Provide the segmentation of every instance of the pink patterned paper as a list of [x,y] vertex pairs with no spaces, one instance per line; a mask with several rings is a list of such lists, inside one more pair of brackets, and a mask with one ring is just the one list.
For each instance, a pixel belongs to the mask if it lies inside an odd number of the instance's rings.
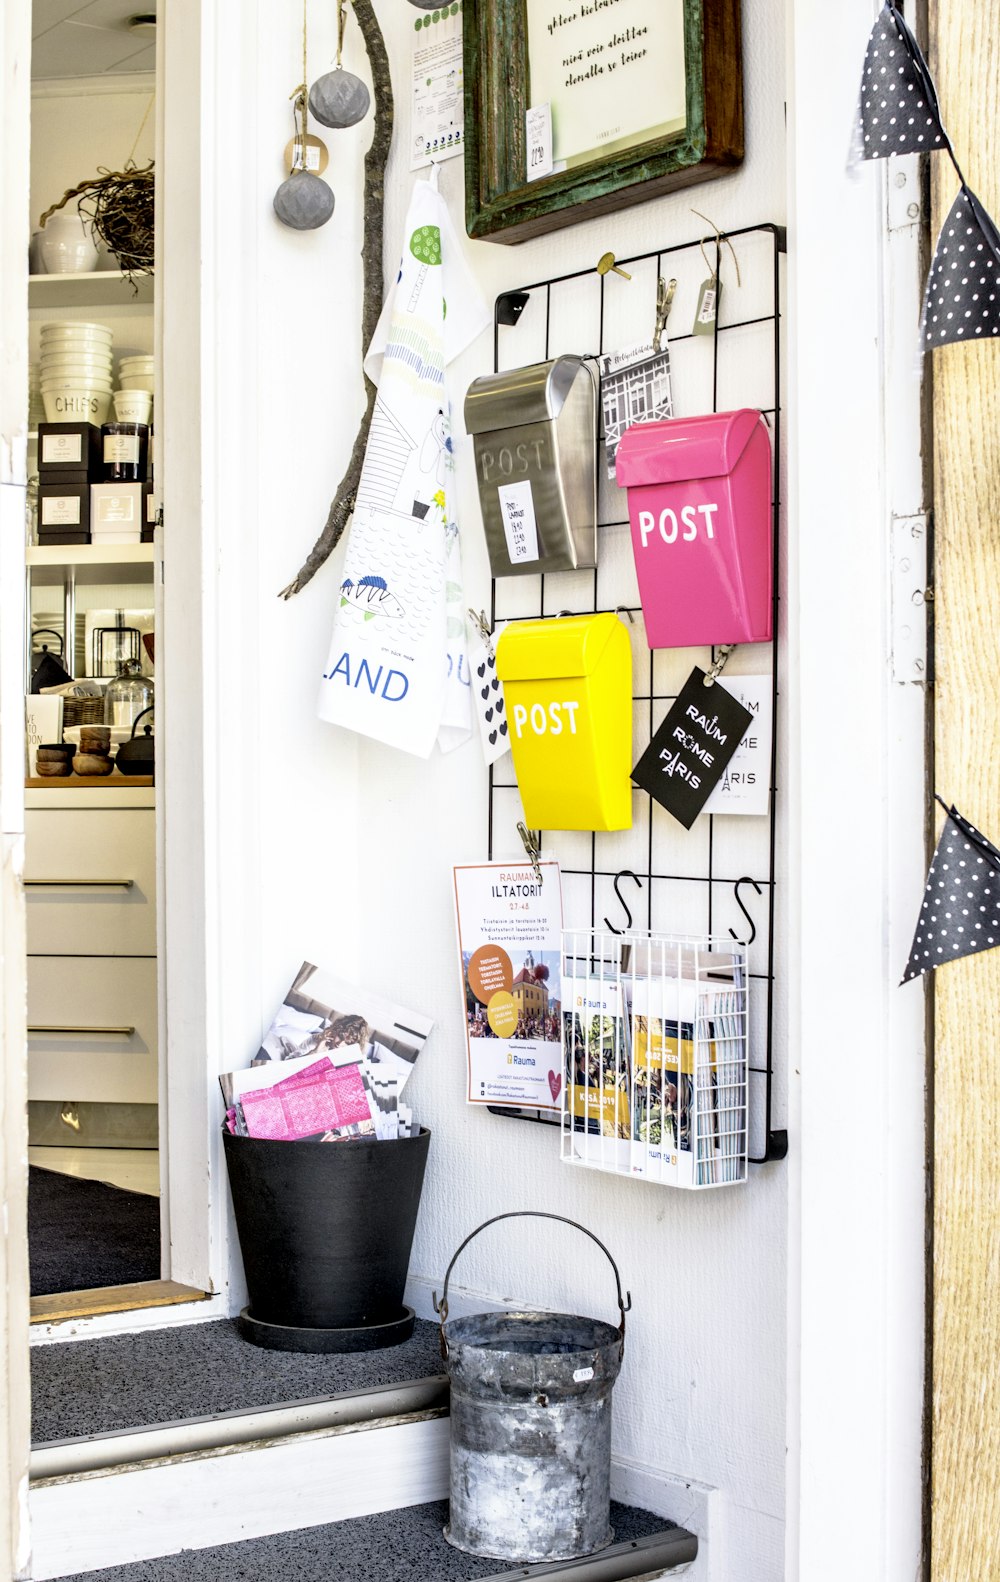
[[332,1062],[323,1062],[270,1088],[254,1090],[243,1095],[242,1102],[249,1137],[275,1140],[295,1140],[364,1123],[374,1131],[369,1104],[360,1071],[357,1066],[335,1068]]

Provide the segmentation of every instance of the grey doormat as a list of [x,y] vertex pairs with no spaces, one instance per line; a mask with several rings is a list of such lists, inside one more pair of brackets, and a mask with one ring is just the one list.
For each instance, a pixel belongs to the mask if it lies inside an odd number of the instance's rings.
[[28,1216],[31,1296],[36,1296],[159,1279],[161,1259],[159,1198],[31,1165],[29,1169]]
[[[523,1578],[523,1567],[509,1568],[503,1562],[469,1556],[452,1548],[441,1536],[449,1506],[443,1501],[276,1535],[89,1572],[65,1582],[288,1582],[289,1577],[298,1582],[453,1582],[470,1582],[502,1573]],[[613,1504],[612,1519],[616,1542],[632,1542],[676,1525],[642,1510]]]
[[340,1356],[297,1355],[264,1350],[242,1340],[232,1320],[219,1320],[96,1339],[35,1346],[31,1348],[32,1438],[34,1443],[95,1435],[223,1412],[250,1411],[272,1405],[433,1377],[443,1374],[436,1324],[417,1320],[413,1337],[402,1345],[380,1351]]

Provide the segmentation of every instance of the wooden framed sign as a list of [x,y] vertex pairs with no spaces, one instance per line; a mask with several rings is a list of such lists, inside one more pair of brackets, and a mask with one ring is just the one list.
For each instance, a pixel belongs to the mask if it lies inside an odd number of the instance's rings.
[[[740,0],[464,0],[464,43],[467,231],[473,237],[512,243],[723,174],[743,161]],[[531,147],[525,121],[531,111]],[[535,179],[527,179],[530,156]]]

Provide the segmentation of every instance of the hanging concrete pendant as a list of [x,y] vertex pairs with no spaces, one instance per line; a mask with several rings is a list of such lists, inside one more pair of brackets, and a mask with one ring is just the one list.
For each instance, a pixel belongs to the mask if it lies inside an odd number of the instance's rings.
[[344,129],[357,123],[366,115],[370,102],[369,90],[365,83],[355,75],[339,67],[319,78],[312,86],[309,96],[309,108],[314,118],[325,126],[337,129]]
[[319,177],[304,170],[296,170],[277,188],[273,203],[275,213],[281,222],[291,228],[302,231],[315,229],[326,223],[334,212],[335,196],[328,184]]

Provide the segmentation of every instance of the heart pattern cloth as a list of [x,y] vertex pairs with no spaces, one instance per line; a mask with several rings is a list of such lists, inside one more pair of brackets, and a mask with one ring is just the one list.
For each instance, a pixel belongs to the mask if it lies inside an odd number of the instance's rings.
[[862,161],[929,151],[949,146],[941,121],[934,84],[920,48],[900,12],[891,4],[885,4],[870,35],[863,68],[856,129],[856,154]]
[[503,686],[496,671],[496,658],[492,643],[487,644],[477,626],[470,625],[468,629],[468,646],[470,677],[472,682],[474,712],[479,722],[481,740],[486,763],[489,767],[510,749],[509,728]]
[[955,959],[1000,946],[1000,850],[953,807],[946,808],[947,815],[928,874],[924,897],[907,965],[903,977],[903,983]]

